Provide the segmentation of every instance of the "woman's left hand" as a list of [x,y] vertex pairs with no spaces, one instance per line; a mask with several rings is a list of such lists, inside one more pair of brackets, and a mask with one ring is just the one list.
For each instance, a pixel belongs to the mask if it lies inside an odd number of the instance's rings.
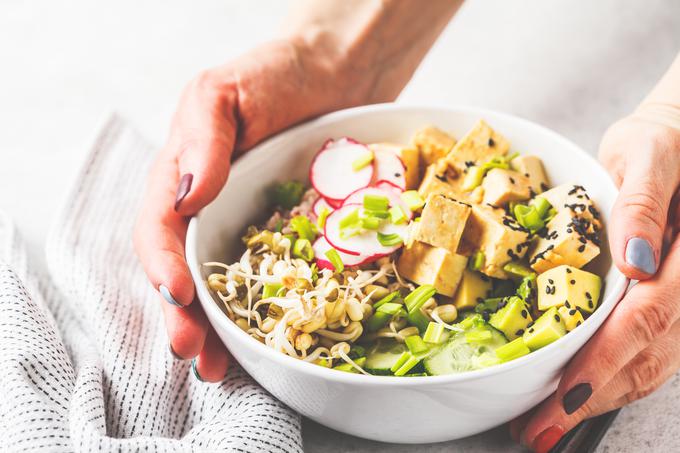
[[620,192],[611,214],[608,230],[610,247],[615,264],[628,278],[642,280],[630,290],[595,335],[569,363],[555,393],[535,409],[512,422],[511,431],[514,438],[537,452],[548,452],[563,435],[583,420],[613,410],[652,393],[680,368],[680,239],[674,234],[680,225],[679,204],[674,197],[680,182],[680,130],[649,119],[650,115],[635,114],[616,123],[608,130],[601,144],[600,158],[620,188]]

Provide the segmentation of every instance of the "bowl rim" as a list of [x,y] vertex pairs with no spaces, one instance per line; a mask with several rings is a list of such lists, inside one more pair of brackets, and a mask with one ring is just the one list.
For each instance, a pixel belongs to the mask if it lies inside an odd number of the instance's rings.
[[[340,372],[292,357],[275,350],[252,338],[227,317],[210,294],[201,275],[202,264],[197,261],[197,250],[199,213],[190,219],[185,242],[185,255],[200,302],[211,324],[218,324],[237,342],[251,341],[251,347],[264,358],[271,360],[279,365],[317,378],[355,384],[406,387],[460,383],[493,376],[527,365],[557,351],[570,340],[575,342],[576,336],[567,335],[545,347],[517,359],[485,368],[452,375],[408,377],[368,375]],[[551,129],[524,118],[490,109],[463,105],[445,106],[402,103],[384,103],[356,107],[332,112],[282,131],[258,144],[247,153],[254,153],[274,147],[277,142],[285,140],[292,135],[303,134],[310,130],[348,118],[370,114],[377,114],[389,111],[415,112],[420,111],[473,114],[480,118],[497,117],[531,128],[568,148],[602,171],[607,177],[597,183],[607,185],[614,195],[618,192],[612,180],[596,159],[576,144]],[[594,334],[624,295],[630,281],[616,267],[613,260],[608,271],[614,270],[614,278],[605,281],[612,290],[608,298],[604,299],[596,311],[581,326],[581,338],[591,325],[596,324]],[[232,171],[240,165],[238,160],[232,164]],[[607,221],[610,213],[605,213]]]

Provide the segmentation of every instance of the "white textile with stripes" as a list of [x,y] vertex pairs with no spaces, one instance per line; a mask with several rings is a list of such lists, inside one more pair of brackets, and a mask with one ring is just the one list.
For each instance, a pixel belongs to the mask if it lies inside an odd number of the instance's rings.
[[274,399],[236,365],[220,385],[199,383],[191,376],[188,362],[174,360],[169,352],[160,306],[132,250],[131,233],[146,175],[155,150],[120,119],[114,116],[103,128],[71,194],[47,240],[47,264],[49,276],[36,276],[9,221],[0,216],[0,450],[4,452],[204,452],[232,451],[245,452],[302,452],[299,416]]

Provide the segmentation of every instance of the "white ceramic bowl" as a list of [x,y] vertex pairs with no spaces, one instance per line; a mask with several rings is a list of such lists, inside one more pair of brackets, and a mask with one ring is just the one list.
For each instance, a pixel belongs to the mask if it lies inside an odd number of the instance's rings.
[[538,351],[511,362],[485,369],[449,376],[404,378],[369,376],[339,372],[294,359],[267,347],[251,338],[225,316],[205,286],[208,269],[203,269],[201,263],[211,261],[233,262],[242,252],[241,234],[247,225],[262,220],[266,187],[277,180],[306,179],[310,159],[328,137],[349,136],[364,142],[388,141],[407,144],[414,132],[425,125],[435,125],[460,137],[481,117],[510,140],[513,150],[537,155],[542,158],[553,185],[572,181],[584,185],[602,212],[606,222],[617,192],[606,172],[593,158],[577,146],[550,130],[525,120],[505,114],[474,108],[433,108],[384,104],[339,111],[287,130],[259,145],[236,162],[226,186],[217,199],[191,220],[186,241],[186,254],[200,301],[212,325],[235,358],[250,375],[272,394],[295,410],[324,425],[343,432],[374,440],[403,443],[439,442],[472,435],[507,422],[538,403],[554,391],[563,367],[600,326],[623,294],[628,283],[612,264],[604,246],[602,255],[590,266],[606,278],[602,304],[584,324],[558,341]]

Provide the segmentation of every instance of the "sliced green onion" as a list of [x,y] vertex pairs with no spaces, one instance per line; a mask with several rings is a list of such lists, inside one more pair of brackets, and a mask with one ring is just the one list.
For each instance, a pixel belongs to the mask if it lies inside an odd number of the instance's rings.
[[448,334],[443,324],[435,322],[429,322],[428,326],[423,336],[423,340],[427,343],[439,344],[444,342],[447,338]]
[[534,207],[541,218],[545,218],[549,211],[552,207],[548,200],[543,197],[537,196],[531,203]]
[[519,156],[520,154],[519,152],[515,152],[504,158],[507,163],[509,163],[515,158]]
[[398,297],[400,296],[400,292],[398,291],[394,291],[373,304],[373,309],[376,310],[381,306],[387,303],[392,302]]
[[544,220],[546,224],[547,223],[551,221],[557,214],[557,210],[553,207],[551,207],[548,211]]
[[415,310],[420,308],[426,301],[435,295],[436,289],[431,285],[422,285],[415,289],[410,294],[405,297],[404,301],[409,313]]
[[389,212],[390,218],[392,223],[396,224],[400,224],[405,222],[407,219],[406,215],[403,210],[400,206],[395,206],[391,208],[390,207]]
[[300,239],[295,242],[293,249],[293,255],[296,257],[301,258],[309,263],[314,257],[314,252],[311,244],[309,240],[305,239]]
[[355,209],[346,216],[339,221],[339,229],[345,229],[355,227],[359,224],[359,210]]
[[532,272],[529,276],[524,277],[517,290],[516,294],[526,302],[529,303],[537,296],[536,279],[536,274]]
[[478,303],[475,307],[475,312],[482,314],[485,311],[492,312],[496,312],[498,305],[504,298],[502,297],[497,297],[495,298],[488,298],[483,300],[485,301]]
[[393,373],[397,371],[403,365],[404,365],[409,358],[412,357],[411,353],[408,351],[404,351],[390,369]]
[[387,324],[402,308],[402,305],[398,303],[385,303],[377,309],[373,315],[367,320],[366,325],[367,330],[372,331],[376,331]]
[[[336,370],[353,373],[358,373],[358,370],[350,363],[343,363],[332,368]],[[366,357],[359,357],[361,358],[353,359],[353,360],[357,366],[358,366],[362,368],[366,361]]]
[[423,340],[420,336],[416,335],[412,335],[405,338],[405,343],[411,353],[416,356],[424,353],[428,351],[429,347]]
[[486,174],[486,168],[478,166],[469,167],[462,184],[460,188],[464,191],[471,191],[482,184],[483,179]]
[[381,211],[387,211],[389,207],[389,200],[386,196],[366,194],[363,198],[363,204],[364,208],[368,210]]
[[299,204],[305,191],[304,186],[300,181],[290,181],[274,185],[268,192],[269,198],[273,204],[288,210]]
[[395,233],[389,234],[384,234],[380,232],[377,232],[377,237],[380,244],[387,247],[397,245],[403,243],[403,238],[399,235]]
[[466,330],[471,327],[480,320],[482,319],[480,315],[476,314],[474,315],[469,316],[458,323],[457,326]]
[[520,337],[496,349],[495,352],[496,356],[503,362],[510,361],[530,353],[529,349],[524,342],[523,338]]
[[537,231],[544,227],[545,223],[535,207],[536,206],[528,206],[519,204],[514,207],[513,213],[516,219],[519,224],[533,232]]
[[336,249],[331,249],[327,251],[326,250],[325,255],[329,260],[333,266],[336,273],[341,273],[344,269],[344,265]]
[[278,291],[283,287],[281,284],[264,284],[262,296],[262,299],[266,299],[268,298],[277,296]]
[[330,211],[327,207],[323,207],[317,219],[316,225],[319,230],[323,230],[325,226],[325,223],[327,218],[330,213]]
[[302,215],[298,215],[300,216],[293,217],[290,222],[290,228],[297,233],[300,239],[305,239],[312,243],[316,237],[317,231],[315,225],[310,221],[308,217]]
[[374,158],[373,152],[369,151],[369,152],[363,155],[356,159],[352,163],[352,168],[355,172],[360,170],[371,164]]
[[492,335],[490,331],[486,330],[474,330],[465,333],[465,338],[468,343],[481,342],[491,339]]
[[469,266],[470,270],[477,271],[479,271],[484,265],[485,261],[485,257],[484,253],[480,250],[474,253],[471,257],[469,261]]
[[504,265],[503,270],[509,273],[522,278],[532,276],[530,275],[535,275],[534,271],[527,267],[519,263],[515,262],[511,262]]
[[394,373],[395,376],[404,376],[409,371],[413,368],[420,363],[421,359],[415,356],[411,355],[402,366],[397,369]]
[[364,209],[364,216],[367,217],[373,217],[382,219],[386,219],[389,218],[389,211],[385,210],[372,210]]
[[360,224],[362,228],[370,230],[376,230],[380,227],[381,223],[381,219],[376,217],[365,217],[360,219]]
[[418,328],[419,333],[423,334],[427,329],[430,322],[430,318],[426,315],[420,307],[412,311],[408,312],[407,320],[409,324]]
[[411,211],[418,211],[424,206],[425,202],[416,190],[409,190],[404,192],[400,195],[401,199],[407,206]]

